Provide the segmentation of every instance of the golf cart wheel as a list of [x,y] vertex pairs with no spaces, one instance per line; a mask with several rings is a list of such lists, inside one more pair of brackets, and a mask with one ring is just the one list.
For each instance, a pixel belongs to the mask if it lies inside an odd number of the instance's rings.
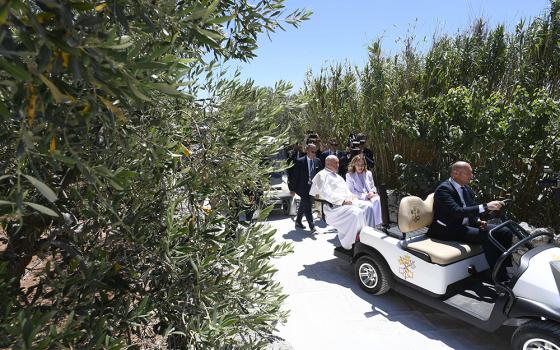
[[282,209],[283,213],[285,216],[289,216],[290,212],[290,207],[291,201],[287,200],[283,200],[285,201],[282,201]]
[[356,262],[354,268],[355,277],[358,283],[363,290],[371,294],[380,295],[386,293],[390,288],[390,272],[388,267],[383,259],[376,256],[369,255],[360,257]]
[[530,321],[519,327],[514,333],[512,337],[512,348],[515,350],[534,350],[538,349],[555,350],[560,350],[560,324],[549,321]]

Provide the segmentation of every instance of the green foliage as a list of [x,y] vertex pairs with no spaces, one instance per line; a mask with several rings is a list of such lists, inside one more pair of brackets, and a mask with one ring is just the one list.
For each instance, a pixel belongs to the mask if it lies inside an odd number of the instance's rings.
[[560,53],[558,44],[560,36],[560,1],[553,0],[547,12],[529,22],[521,21],[513,33],[506,33],[503,24],[489,30],[484,20],[475,21],[470,29],[453,37],[447,36],[435,37],[431,48],[423,55],[415,50],[412,37],[405,40],[403,52],[393,57],[383,56],[380,39],[369,46],[369,60],[363,68],[340,65],[322,69],[316,77],[309,72],[303,93],[309,106],[294,124],[305,125],[307,129],[318,130],[323,140],[335,136],[342,142],[351,130],[366,132],[369,136],[369,145],[375,153],[377,181],[419,195],[429,194],[441,180],[449,176],[449,166],[460,159],[471,162],[475,170],[475,186],[483,198],[510,197],[514,199],[514,213],[518,218],[540,226],[553,226],[560,230],[559,205],[553,201],[551,193],[537,188],[544,164],[560,170],[560,112],[558,104],[560,97]]
[[[287,95],[289,86],[280,82],[274,90],[226,80],[215,72],[222,61],[233,58],[247,60],[254,56],[257,34],[282,28],[282,21],[295,26],[310,15],[304,9],[284,15],[283,0],[243,1],[134,1],[78,2],[42,0],[30,1],[11,0],[0,4],[0,176],[0,294],[0,347],[32,349],[67,348],[259,348],[285,314],[279,309],[283,297],[277,284],[273,283],[270,259],[286,253],[289,247],[273,243],[271,228],[238,222],[242,194],[265,184],[272,167],[262,162],[279,149],[285,137],[276,120],[296,107]],[[203,90],[208,99],[196,100]]]

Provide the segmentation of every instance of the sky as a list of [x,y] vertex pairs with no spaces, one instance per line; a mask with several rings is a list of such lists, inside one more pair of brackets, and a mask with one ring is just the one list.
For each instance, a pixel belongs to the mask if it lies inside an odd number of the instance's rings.
[[309,20],[300,24],[298,29],[286,24],[285,31],[278,31],[270,34],[270,39],[265,35],[261,35],[258,39],[257,57],[247,63],[239,62],[229,62],[229,70],[240,69],[242,80],[253,79],[258,86],[273,86],[279,80],[290,81],[294,87],[293,92],[297,92],[303,85],[306,72],[311,69],[316,75],[322,67],[345,62],[362,67],[366,62],[368,53],[367,48],[376,38],[382,38],[382,49],[385,55],[389,56],[400,52],[402,48],[402,39],[411,34],[415,36],[418,49],[424,51],[429,47],[434,33],[454,34],[468,29],[475,19],[484,17],[492,28],[499,24],[504,24],[507,31],[512,31],[521,19],[529,20],[541,14],[550,6],[547,0],[347,0],[285,0],[286,15],[297,8],[305,8],[314,12]]

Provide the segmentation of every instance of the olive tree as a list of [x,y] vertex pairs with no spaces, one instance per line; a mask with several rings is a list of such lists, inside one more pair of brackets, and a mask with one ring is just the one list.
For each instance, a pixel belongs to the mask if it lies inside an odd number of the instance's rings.
[[88,348],[157,347],[188,348],[236,348],[261,346],[284,313],[278,307],[283,297],[273,280],[269,258],[285,253],[288,247],[274,244],[271,230],[261,225],[245,225],[237,222],[240,195],[262,183],[271,167],[256,165],[279,148],[283,131],[275,123],[275,116],[286,108],[287,86],[280,84],[275,91],[221,78],[213,72],[220,62],[231,59],[247,60],[255,56],[257,34],[281,29],[284,23],[296,25],[310,16],[304,9],[285,14],[283,0],[235,1],[115,1],[13,0],[0,4],[0,239],[0,347],[45,349],[55,347]]

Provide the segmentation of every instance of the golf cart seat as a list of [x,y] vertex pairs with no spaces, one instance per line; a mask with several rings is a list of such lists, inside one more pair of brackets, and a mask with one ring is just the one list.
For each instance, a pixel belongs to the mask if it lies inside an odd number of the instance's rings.
[[448,265],[460,260],[482,253],[482,246],[453,241],[443,241],[427,237],[425,234],[417,236],[408,239],[407,234],[429,226],[433,219],[433,208],[434,194],[432,193],[423,201],[420,197],[409,196],[402,199],[399,206],[398,219],[398,223],[399,229],[405,237],[405,243],[402,247],[412,254],[430,262],[440,265]]
[[316,194],[314,198],[316,204],[319,204],[319,211],[322,221],[324,221],[326,224],[326,219],[324,211],[324,206],[326,205],[330,207],[331,208],[333,208],[333,204],[327,201],[320,198],[319,194]]

